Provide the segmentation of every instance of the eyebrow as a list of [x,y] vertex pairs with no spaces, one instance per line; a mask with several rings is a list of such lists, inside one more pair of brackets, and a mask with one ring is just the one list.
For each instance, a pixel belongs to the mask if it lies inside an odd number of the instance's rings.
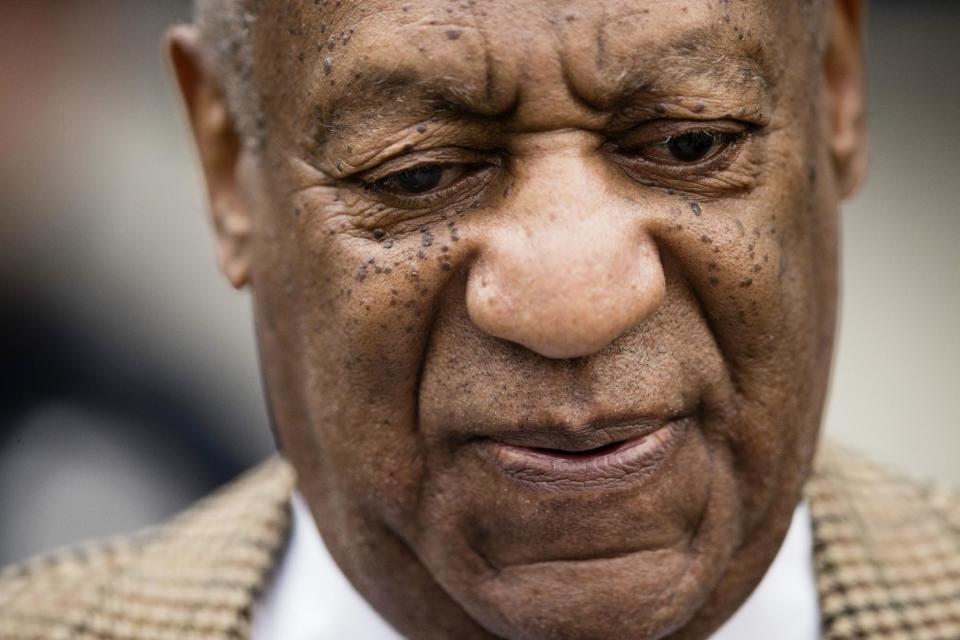
[[[737,92],[752,91],[765,94],[778,77],[762,44],[751,38],[740,35],[733,50],[715,27],[698,27],[687,31],[663,45],[639,51],[620,71],[617,78],[605,89],[608,99],[592,100],[585,97],[586,91],[576,91],[577,79],[567,76],[567,84],[578,99],[597,111],[615,111],[644,94],[668,93],[680,85],[708,81],[710,85]],[[366,64],[353,68],[348,88],[330,96],[323,108],[325,131],[333,131],[342,120],[363,119],[366,114],[387,115],[398,112],[412,112],[426,116],[440,112],[454,113],[466,118],[506,117],[517,106],[519,91],[499,91],[494,73],[488,68],[482,77],[459,77],[442,69],[427,71],[418,65],[388,66],[381,64]]]
[[443,73],[426,73],[415,65],[403,67],[370,66],[354,68],[348,92],[341,92],[332,99],[325,110],[330,114],[331,120],[337,120],[343,113],[366,108],[384,109],[385,103],[392,102],[405,104],[407,98],[416,98],[432,111],[447,111],[488,117],[505,115],[515,106],[515,97],[506,103],[492,101],[495,90],[493,76],[488,72],[483,79],[482,86],[465,78]]
[[716,27],[698,27],[687,31],[663,45],[649,50],[639,51],[624,70],[614,89],[608,102],[591,105],[598,109],[611,109],[640,93],[661,93],[677,86],[706,80],[711,86],[738,92],[749,90],[765,93],[778,82],[779,78],[762,43],[744,34],[739,35],[734,49]]

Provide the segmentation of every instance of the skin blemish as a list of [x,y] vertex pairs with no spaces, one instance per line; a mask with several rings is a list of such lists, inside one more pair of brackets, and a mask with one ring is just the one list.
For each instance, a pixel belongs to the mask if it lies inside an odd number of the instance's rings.
[[421,259],[425,259],[426,257],[426,253],[421,249],[422,250],[418,250],[417,255],[418,258]]
[[712,261],[707,264],[707,268],[709,272],[714,272],[718,270],[718,264]]
[[388,249],[392,248],[394,246],[394,242],[392,239],[388,239],[383,242],[383,248]]
[[416,127],[417,132],[422,134],[426,132],[427,131],[427,127],[425,124],[421,124]]
[[713,286],[718,286],[720,281],[718,280],[720,279],[715,276],[711,276],[709,279],[709,284]]
[[700,216],[702,212],[702,208],[701,207],[698,203],[695,202],[690,204],[690,208],[693,213],[696,217]]
[[700,241],[706,244],[710,244],[712,243],[712,239],[708,236],[707,235],[703,235],[700,237]]
[[699,113],[703,112],[705,108],[705,104],[701,101],[697,101],[691,106],[691,110],[695,113]]
[[426,225],[420,226],[420,231],[422,235],[422,245],[424,248],[428,248],[433,245],[434,241],[434,237],[432,233]]
[[663,103],[659,103],[659,102],[654,105],[654,109],[655,113],[662,115],[666,113],[666,107]]
[[446,32],[446,37],[450,40],[458,40],[462,34],[462,30],[456,29],[447,29]]
[[461,236],[460,235],[459,228],[458,230],[455,226],[451,231],[450,237],[453,242],[457,242],[459,241]]
[[329,57],[324,58],[322,63],[323,69],[325,75],[329,75],[332,73],[333,65],[333,60]]
[[740,288],[747,288],[751,286],[753,282],[753,278],[746,278],[742,280],[741,280],[739,284]]
[[381,228],[377,228],[372,231],[373,236],[377,241],[382,240],[386,236],[386,232]]

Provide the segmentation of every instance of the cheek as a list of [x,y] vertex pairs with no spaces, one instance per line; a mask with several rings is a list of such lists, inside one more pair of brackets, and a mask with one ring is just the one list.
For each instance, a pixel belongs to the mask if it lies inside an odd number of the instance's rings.
[[730,389],[704,401],[714,409],[713,437],[735,452],[746,513],[751,515],[747,525],[758,522],[772,498],[780,492],[797,492],[820,420],[825,372],[822,343],[829,340],[820,317],[833,311],[824,301],[823,283],[817,275],[818,264],[830,257],[817,255],[825,233],[819,222],[823,214],[811,209],[808,167],[787,163],[770,170],[779,182],[765,185],[746,201],[701,204],[700,215],[693,224],[681,222],[673,226],[664,241],[676,253],[725,364]]
[[337,491],[382,512],[386,504],[386,518],[399,524],[408,520],[422,472],[422,457],[416,433],[418,379],[439,296],[457,274],[452,265],[464,254],[463,230],[445,220],[401,235],[372,231],[356,231],[333,203],[297,203],[301,213],[292,217],[294,230],[286,234],[287,241],[272,251],[274,265],[265,269],[262,290],[257,292],[261,340],[274,366],[268,368],[271,403],[284,431],[283,442],[294,441],[290,455],[306,464],[330,470],[323,482],[337,484]]

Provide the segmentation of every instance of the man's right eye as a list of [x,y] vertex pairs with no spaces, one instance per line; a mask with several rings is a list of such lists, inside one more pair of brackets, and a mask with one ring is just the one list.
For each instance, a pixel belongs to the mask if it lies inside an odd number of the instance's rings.
[[454,182],[464,174],[466,168],[461,164],[426,164],[398,171],[366,184],[367,189],[376,192],[385,192],[400,195],[412,195],[423,194],[440,189]]

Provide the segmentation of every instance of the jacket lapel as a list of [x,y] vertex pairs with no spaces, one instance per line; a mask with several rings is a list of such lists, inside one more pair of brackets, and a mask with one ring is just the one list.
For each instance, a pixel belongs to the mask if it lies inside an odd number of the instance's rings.
[[829,640],[854,639],[926,639],[955,640],[960,638],[960,499],[953,493],[922,486],[891,473],[844,450],[829,445],[822,448],[806,492],[811,506],[815,546],[814,558],[824,635]]

